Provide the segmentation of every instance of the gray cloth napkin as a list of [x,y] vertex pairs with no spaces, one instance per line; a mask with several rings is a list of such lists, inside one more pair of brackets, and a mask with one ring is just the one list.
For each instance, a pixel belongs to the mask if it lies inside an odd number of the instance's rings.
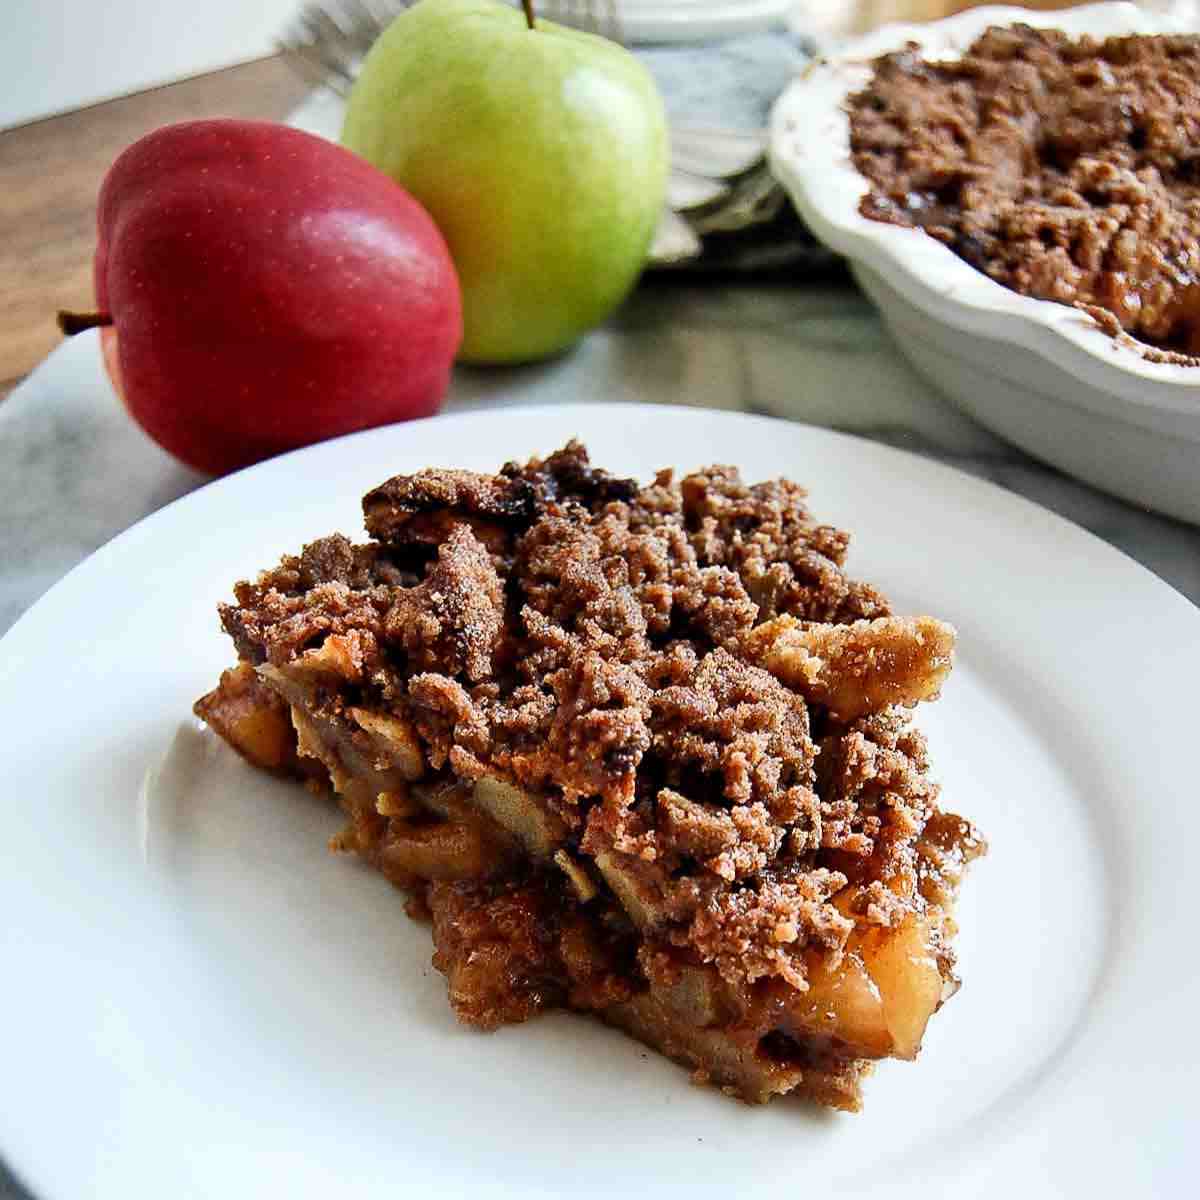
[[56,371],[40,370],[0,405],[0,635],[32,602],[87,555],[150,512],[195,488],[205,478],[179,465],[147,437],[141,436],[97,369],[96,332],[73,338],[54,353]]
[[[634,51],[655,77],[673,126],[713,127],[751,134],[767,129],[772,104],[812,56],[810,40],[778,29],[709,43],[636,47]],[[775,209],[768,207],[764,218],[741,228],[704,233],[699,256],[675,263],[651,264],[651,272],[677,275],[682,271],[697,277],[769,277],[826,279],[845,272],[841,259],[818,243],[779,188]],[[738,190],[757,194],[761,184],[757,179],[746,179]]]
[[765,129],[773,102],[810,59],[809,43],[805,39],[782,31],[746,35],[718,42],[638,47],[634,50],[653,75],[662,93],[670,121],[693,125],[710,125],[748,132]]

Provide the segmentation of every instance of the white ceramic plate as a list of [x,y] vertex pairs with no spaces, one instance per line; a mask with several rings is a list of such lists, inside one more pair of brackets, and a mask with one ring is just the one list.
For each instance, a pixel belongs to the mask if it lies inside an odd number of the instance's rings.
[[[1090,535],[1010,494],[919,458],[832,432],[738,415],[655,407],[577,406],[470,414],[373,431],[274,460],[181,499],[116,539],[64,579],[0,641],[0,729],[4,730],[5,864],[0,876],[1,1152],[42,1198],[213,1197],[688,1197],[828,1193],[987,1197],[1074,1195],[1181,1195],[1198,1167],[1192,1087],[1200,1060],[1191,1032],[1200,997],[1192,910],[1195,680],[1200,677],[1200,612],[1154,577]],[[213,610],[234,581],[320,533],[358,530],[360,493],[392,473],[442,463],[483,469],[582,435],[601,464],[645,477],[657,466],[736,462],[752,479],[786,473],[810,485],[816,512],[855,531],[852,571],[885,587],[901,611],[934,613],[958,625],[961,654],[943,700],[923,714],[947,805],[977,820],[993,846],[967,883],[961,908],[963,990],[933,1022],[918,1064],[885,1063],[867,1085],[865,1113],[847,1118],[786,1101],[755,1110],[689,1085],[685,1072],[599,1024],[562,1014],[485,1037],[454,1024],[424,929],[404,917],[400,896],[377,876],[323,849],[339,818],[304,790],[257,775],[195,726],[189,708],[232,657]]]
[[955,59],[989,26],[1021,22],[1062,28],[1074,36],[1164,32],[1184,27],[1185,16],[1152,13],[1129,3],[1105,3],[1050,13],[1009,7],[976,9],[927,25],[890,25],[854,42],[810,68],[777,102],[771,120],[771,162],[805,220],[822,240],[849,259],[855,273],[914,365],[979,421],[1030,452],[1106,490],[1177,517],[1200,524],[1200,491],[1194,480],[1200,449],[1200,369],[1149,361],[1126,343],[1109,338],[1086,314],[1066,306],[1019,295],[980,273],[926,233],[866,219],[857,207],[868,186],[851,162],[846,98],[869,82],[873,58],[913,41],[931,59]]

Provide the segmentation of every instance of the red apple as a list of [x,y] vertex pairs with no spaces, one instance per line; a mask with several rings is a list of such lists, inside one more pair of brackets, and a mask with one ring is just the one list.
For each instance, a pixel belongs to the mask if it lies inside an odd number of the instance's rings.
[[367,427],[434,413],[443,398],[462,331],[460,288],[444,240],[424,209],[399,186],[359,157],[320,138],[277,124],[238,120],[207,120],[167,126],[136,142],[115,161],[104,182],[99,201],[95,282],[106,366],[130,413],[156,441],[188,465],[219,474],[299,446]]

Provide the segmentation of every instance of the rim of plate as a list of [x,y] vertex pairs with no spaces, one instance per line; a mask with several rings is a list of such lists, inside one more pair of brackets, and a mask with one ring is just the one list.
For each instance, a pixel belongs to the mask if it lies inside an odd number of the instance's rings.
[[712,3],[705,0],[646,0],[636,3],[631,0],[613,0],[623,37],[649,45],[657,42],[662,44],[683,43],[758,32],[783,23],[791,7],[791,0],[726,0],[722,3]]

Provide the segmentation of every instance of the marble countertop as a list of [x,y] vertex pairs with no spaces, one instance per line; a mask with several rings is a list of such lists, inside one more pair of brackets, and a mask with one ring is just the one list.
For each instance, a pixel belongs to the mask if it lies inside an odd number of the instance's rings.
[[[586,339],[572,354],[529,368],[457,370],[448,412],[504,403],[622,400],[748,411],[836,428],[939,459],[1026,496],[1081,525],[1139,561],[1200,605],[1200,530],[1138,509],[1068,478],[997,439],[940,397],[902,360],[865,297],[849,286],[686,285],[657,281],[639,289],[612,322]],[[206,480],[174,462],[135,427],[114,397],[100,369],[94,333],[61,346],[0,408],[0,633],[72,566],[120,531]]]

